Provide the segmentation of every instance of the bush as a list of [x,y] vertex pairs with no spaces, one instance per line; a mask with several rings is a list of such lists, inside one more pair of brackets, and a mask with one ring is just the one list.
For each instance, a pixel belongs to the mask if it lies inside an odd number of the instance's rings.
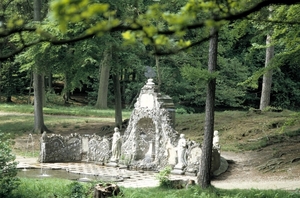
[[188,113],[186,109],[182,108],[177,108],[176,111],[177,114],[187,114]]
[[169,166],[165,167],[163,170],[162,169],[156,177],[159,181],[159,186],[162,187],[170,187],[170,182],[169,178],[172,168]]
[[17,162],[14,162],[15,158],[15,156],[11,153],[10,142],[7,137],[7,136],[0,132],[0,197],[7,197],[11,194],[12,190],[16,189],[20,183],[19,179],[16,177],[17,173]]
[[86,193],[87,193],[84,187],[81,183],[77,182],[72,182],[69,186],[69,187],[71,191],[70,198],[82,198],[86,197]]

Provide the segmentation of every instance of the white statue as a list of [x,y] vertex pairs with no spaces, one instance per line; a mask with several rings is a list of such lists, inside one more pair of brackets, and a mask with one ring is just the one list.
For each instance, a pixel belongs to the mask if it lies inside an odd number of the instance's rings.
[[117,126],[116,128],[115,126],[114,131],[115,131],[113,135],[112,144],[112,154],[111,161],[115,161],[119,160],[121,152],[121,137],[120,132]]
[[213,148],[218,149],[219,152],[220,150],[219,138],[218,131],[217,130],[214,131],[213,144]]
[[183,133],[182,135],[181,133],[180,138],[178,142],[177,149],[178,164],[174,167],[177,168],[182,168],[186,166],[187,165],[186,162],[186,153],[187,145],[186,140]]

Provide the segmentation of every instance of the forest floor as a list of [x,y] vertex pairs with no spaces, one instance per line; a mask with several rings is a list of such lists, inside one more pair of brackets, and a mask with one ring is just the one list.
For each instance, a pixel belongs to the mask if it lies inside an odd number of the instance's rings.
[[[212,184],[216,187],[227,189],[235,189],[233,188],[248,189],[254,188],[257,189],[276,189],[295,190],[299,191],[300,187],[300,135],[289,138],[287,137],[279,142],[277,142],[256,150],[235,152],[231,151],[221,151],[221,156],[225,158],[229,163],[229,167],[227,171],[219,176],[213,179]],[[99,130],[104,135],[111,135],[113,127],[113,122],[100,122],[98,123],[93,123],[92,125],[88,123],[72,130],[71,133],[86,134],[99,134]],[[20,136],[15,139],[15,149],[26,149],[28,138],[28,134],[24,134],[23,136]],[[55,133],[66,135],[70,135],[70,130],[63,127],[59,128],[55,127]],[[33,138],[35,140],[35,149],[39,150],[39,142],[40,134],[33,134]]]
[[[234,188],[249,189],[253,188],[260,189],[278,189],[295,190],[300,191],[300,123],[299,115],[295,116],[295,112],[285,110],[281,112],[263,112],[259,113],[252,111],[224,111],[215,113],[215,129],[219,131],[221,148],[221,156],[225,158],[229,164],[228,170],[224,173],[213,179],[212,184],[217,187],[221,188],[230,189]],[[99,117],[99,121],[95,120],[92,122],[81,122],[76,124],[76,127],[70,127],[55,125],[55,129],[51,129],[54,133],[64,135],[70,135],[71,133],[86,134],[93,134],[111,136],[113,132],[114,124],[114,119],[105,121]],[[202,142],[204,127],[204,114],[184,114],[177,117],[175,130],[186,135],[187,138],[200,142]],[[29,149],[27,144],[30,131],[14,139],[14,150],[17,151]],[[34,150],[39,151],[39,144],[40,134],[33,134],[34,144]],[[15,114],[0,111],[0,116],[4,116],[7,114]],[[45,115],[45,119],[49,116],[59,116],[55,115]],[[290,125],[284,126],[289,121]]]

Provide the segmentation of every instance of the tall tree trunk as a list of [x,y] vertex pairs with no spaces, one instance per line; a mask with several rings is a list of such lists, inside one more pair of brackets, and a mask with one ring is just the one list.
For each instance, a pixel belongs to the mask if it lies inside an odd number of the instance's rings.
[[158,82],[156,83],[158,83],[157,88],[158,92],[160,92],[161,84],[161,73],[159,65],[159,58],[156,54],[155,59],[156,61],[157,75]]
[[129,74],[127,70],[128,69],[123,69],[122,72],[123,70],[123,75],[122,75],[123,77],[121,85],[121,93],[122,101],[126,106],[128,105],[126,99],[125,95],[126,85],[128,84],[129,80]]
[[52,80],[53,80],[52,72],[50,72],[48,78],[48,88],[51,93],[53,92]]
[[[34,127],[33,131],[35,132],[42,133],[45,131],[49,131],[45,125],[44,123],[43,112],[44,98],[43,94],[44,94],[43,90],[44,86],[44,78],[43,80],[44,76],[38,73],[38,69],[35,70],[33,75],[34,91]],[[34,0],[34,21],[41,21],[41,0]],[[35,66],[38,68],[38,65]]]
[[99,72],[100,70],[99,79],[99,86],[97,100],[95,107],[99,109],[105,109],[108,107],[107,102],[108,93],[109,75],[111,66],[112,56],[112,49],[110,45],[104,52],[104,56],[102,61],[101,62]]
[[115,100],[115,124],[117,128],[118,126],[120,130],[122,126],[122,111],[121,96],[120,85],[119,74],[117,73],[113,75],[114,92]]
[[45,75],[44,74],[40,74],[42,79],[41,78],[42,82],[41,81],[42,85],[42,106],[45,107],[46,103],[46,93],[45,89],[46,91],[45,84]]
[[[216,83],[216,79],[209,79],[207,87],[207,92],[205,112],[205,127],[203,144],[202,149],[202,153],[201,160],[200,169],[197,180],[199,185],[203,188],[208,188],[211,183],[211,170],[212,150],[212,146],[214,127],[214,115],[215,97]],[[218,39],[218,35],[217,31],[213,28],[210,33],[211,35],[209,47],[209,54],[208,69],[210,73],[215,72],[217,63],[217,51]]]
[[44,126],[43,109],[43,95],[42,97],[43,91],[42,92],[43,87],[42,82],[43,84],[43,79],[42,75],[41,75],[36,72],[35,71],[33,75],[34,79],[34,119],[34,132],[42,133],[45,131],[49,131],[45,125]]
[[31,92],[33,84],[33,74],[32,69],[31,67],[30,74],[30,82],[29,86],[28,97],[27,104],[34,104],[34,103],[31,99]]
[[67,72],[65,72],[65,76],[64,87],[64,92],[63,90],[64,94],[63,93],[64,102],[66,103],[68,102],[70,98],[69,79]]
[[12,71],[11,67],[8,68],[7,77],[7,82],[6,89],[7,87],[6,96],[6,102],[8,103],[12,103],[12,91],[13,87],[12,85],[13,81],[12,83],[13,80],[12,77],[13,79],[12,75]]
[[[270,69],[269,68],[263,76],[262,90],[261,94],[260,105],[259,109],[262,110],[266,108],[266,107],[270,105],[270,100],[272,81],[272,77],[273,71]],[[274,56],[274,46],[269,46],[271,43],[271,36],[269,35],[267,35],[266,41],[266,45],[269,47],[266,48],[265,67],[269,67],[269,64],[271,60]]]
[[1,68],[2,64],[0,60],[0,104],[1,102],[1,95],[2,95],[1,91],[1,87],[2,75]]

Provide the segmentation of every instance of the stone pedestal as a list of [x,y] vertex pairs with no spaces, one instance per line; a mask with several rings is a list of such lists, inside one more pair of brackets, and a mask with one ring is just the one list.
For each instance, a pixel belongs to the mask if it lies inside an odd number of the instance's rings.
[[184,175],[185,173],[185,171],[183,169],[177,168],[175,166],[174,170],[171,171],[171,174]]
[[113,167],[118,167],[119,165],[117,161],[110,161],[110,162],[106,164],[106,166]]

